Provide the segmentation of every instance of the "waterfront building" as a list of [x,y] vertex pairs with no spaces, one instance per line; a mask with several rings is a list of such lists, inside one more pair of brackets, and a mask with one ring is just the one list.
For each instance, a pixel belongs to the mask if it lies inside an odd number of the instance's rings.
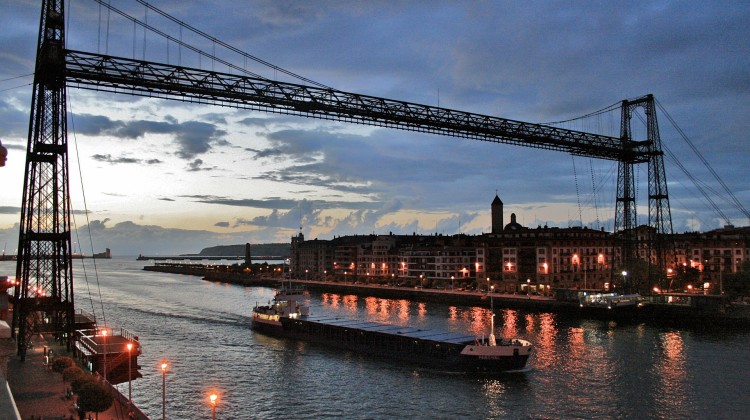
[[[648,264],[656,263],[656,256],[646,245],[653,237],[653,230],[647,226],[636,227],[637,257],[644,263],[628,272],[622,268],[622,254],[615,234],[599,229],[578,226],[565,228],[544,226],[529,228],[518,223],[516,215],[511,213],[509,223],[504,224],[503,203],[496,194],[491,204],[491,232],[478,235],[393,235],[364,235],[340,236],[330,240],[305,240],[302,232],[292,238],[291,273],[296,278],[321,279],[351,282],[384,283],[444,288],[453,287],[487,290],[492,286],[497,292],[552,295],[554,289],[616,290],[628,284],[650,290],[647,278]],[[740,271],[744,262],[750,261],[750,228],[727,227],[704,233],[674,234],[675,262],[670,262],[667,274],[671,289],[681,288],[691,281],[693,287],[719,292],[722,275]]]

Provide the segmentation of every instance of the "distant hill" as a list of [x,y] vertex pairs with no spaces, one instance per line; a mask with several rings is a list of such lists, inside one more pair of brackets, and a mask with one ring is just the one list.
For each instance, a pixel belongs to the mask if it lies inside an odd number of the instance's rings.
[[[270,244],[251,244],[251,255],[256,256],[281,256],[285,257],[290,255],[290,243],[272,243]],[[239,245],[229,245],[209,247],[202,249],[198,255],[205,256],[245,256],[245,244],[241,244]]]

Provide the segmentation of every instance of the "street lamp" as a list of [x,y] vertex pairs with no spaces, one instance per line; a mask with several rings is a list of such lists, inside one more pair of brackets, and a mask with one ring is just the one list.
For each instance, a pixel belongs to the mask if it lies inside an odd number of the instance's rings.
[[165,420],[166,416],[165,414],[166,412],[166,395],[165,391],[166,377],[166,373],[168,366],[169,365],[165,362],[164,361],[161,365],[162,377],[163,381],[162,382],[162,419]]
[[454,288],[454,284],[455,276],[451,276],[451,289],[453,292]]
[[[623,281],[623,287],[627,287],[627,285],[626,276],[628,275],[627,271],[622,271]],[[613,288],[614,290],[614,286],[613,284]]]
[[216,405],[218,397],[217,394],[213,393],[209,396],[210,403],[212,407],[212,420],[216,420]]
[[128,351],[128,385],[129,395],[128,402],[129,400],[129,405],[132,405],[132,390],[131,379],[132,359],[131,352],[133,345],[132,343],[128,343],[126,346]]
[[489,297],[490,291],[490,277],[488,277],[486,278],[488,286],[487,287],[487,293]]
[[106,341],[107,333],[106,326],[101,332],[101,333],[103,337],[103,349],[104,363],[103,372],[104,380],[106,383],[107,379],[107,350]]

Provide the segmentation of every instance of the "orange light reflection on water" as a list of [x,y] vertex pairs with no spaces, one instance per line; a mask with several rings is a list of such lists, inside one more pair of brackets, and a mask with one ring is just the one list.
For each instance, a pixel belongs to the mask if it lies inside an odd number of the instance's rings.
[[[541,368],[547,367],[559,362],[559,357],[555,343],[557,338],[558,332],[554,316],[549,313],[538,314],[538,332],[535,345],[535,365]],[[527,323],[527,331],[529,329],[528,325],[532,323]],[[527,315],[527,322],[529,317]]]
[[357,308],[358,296],[354,295],[347,295],[342,298],[343,306],[343,307],[345,311],[350,313],[351,314],[356,314],[357,312]]
[[503,323],[502,336],[505,338],[514,338],[518,336],[518,311],[509,309],[504,309],[501,314],[501,318]]
[[659,344],[662,355],[658,360],[655,367],[657,375],[661,383],[661,389],[656,393],[662,397],[655,401],[659,407],[659,412],[664,413],[672,413],[678,415],[689,403],[685,385],[688,379],[687,364],[684,346],[683,332],[670,331],[661,335]]

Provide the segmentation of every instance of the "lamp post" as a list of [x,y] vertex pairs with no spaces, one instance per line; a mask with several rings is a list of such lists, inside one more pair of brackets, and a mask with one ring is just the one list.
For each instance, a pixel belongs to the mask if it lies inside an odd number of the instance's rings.
[[217,394],[213,393],[209,396],[210,403],[212,408],[212,420],[216,420],[216,405],[218,397]]
[[128,385],[129,397],[128,399],[129,405],[132,405],[132,391],[131,378],[132,372],[131,374],[132,364],[132,357],[131,352],[133,345],[132,343],[128,343],[126,346],[128,351]]
[[[622,271],[623,281],[623,287],[627,287],[627,281],[626,279],[628,274],[627,271]],[[613,289],[615,288],[613,284]]]
[[455,276],[451,276],[451,289],[453,292],[454,288],[454,284]]
[[166,418],[166,395],[165,391],[166,377],[166,373],[168,366],[167,362],[166,364],[164,361],[161,365],[162,377],[162,419],[165,420]]
[[102,330],[103,342],[103,351],[104,361],[103,372],[104,380],[106,383],[107,379],[107,348],[106,344],[107,332],[106,327]]
[[486,278],[487,282],[487,294],[489,297],[490,293],[490,277],[488,277]]

